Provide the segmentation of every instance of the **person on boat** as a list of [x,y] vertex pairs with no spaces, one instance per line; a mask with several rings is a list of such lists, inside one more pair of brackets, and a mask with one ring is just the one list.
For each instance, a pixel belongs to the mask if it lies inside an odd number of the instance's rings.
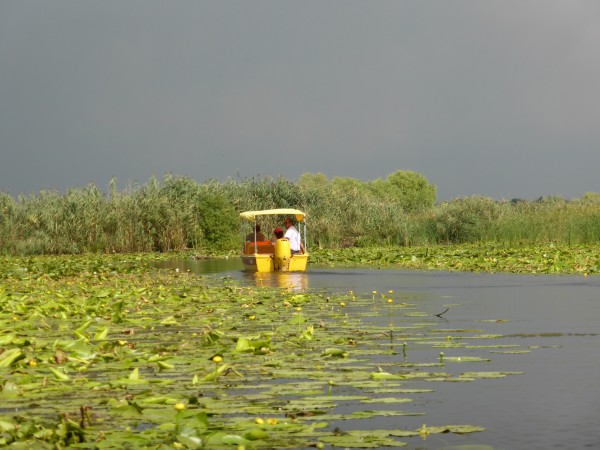
[[260,224],[255,224],[254,229],[254,231],[250,233],[246,236],[246,241],[255,242],[265,241],[267,240],[263,233],[261,232],[261,228]]
[[290,249],[292,254],[297,254],[304,253],[304,248],[302,243],[300,234],[293,224],[293,219],[290,217],[285,218],[283,223],[286,230],[284,237],[290,241]]
[[282,229],[278,227],[274,229],[273,235],[271,239],[271,242],[274,243],[279,239],[283,238],[284,237],[284,233]]

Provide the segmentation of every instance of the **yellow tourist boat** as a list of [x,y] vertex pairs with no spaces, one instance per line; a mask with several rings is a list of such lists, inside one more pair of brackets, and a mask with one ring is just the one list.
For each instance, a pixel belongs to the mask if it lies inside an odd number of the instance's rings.
[[[308,256],[306,240],[306,214],[300,210],[282,208],[257,211],[247,211],[239,214],[242,221],[242,237],[243,241],[241,259],[246,269],[261,272],[281,272],[306,271]],[[300,235],[301,247],[304,250],[297,254],[291,251],[289,239],[284,238],[269,240],[262,240],[262,236],[257,232],[256,227],[262,221],[269,224],[275,223],[279,218],[283,219],[290,218],[297,222],[297,229]],[[252,231],[247,235],[245,235],[252,224]],[[257,240],[260,235],[261,240]]]

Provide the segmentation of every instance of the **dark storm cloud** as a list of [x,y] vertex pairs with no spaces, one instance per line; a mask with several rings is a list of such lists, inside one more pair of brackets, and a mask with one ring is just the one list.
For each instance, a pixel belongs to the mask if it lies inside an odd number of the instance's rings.
[[588,191],[599,191],[595,167],[600,163],[600,132],[595,122],[600,112],[600,61],[595,55],[600,38],[599,3],[592,1],[364,1],[204,1],[52,2],[26,1],[0,3],[0,189],[14,194],[48,188],[64,189],[93,182],[103,188],[114,175],[123,183],[169,172],[199,179],[263,175],[295,179],[307,172],[367,179],[381,178],[396,170],[417,170],[437,185],[440,199],[477,194],[503,198],[549,195],[579,196]]

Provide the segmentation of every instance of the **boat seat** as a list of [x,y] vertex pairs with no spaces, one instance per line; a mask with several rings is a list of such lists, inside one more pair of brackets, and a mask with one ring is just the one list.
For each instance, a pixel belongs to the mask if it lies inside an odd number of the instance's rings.
[[[256,244],[256,253],[263,254],[274,254],[274,248],[273,244],[269,241],[257,241]],[[255,254],[255,242],[245,242],[245,254]]]

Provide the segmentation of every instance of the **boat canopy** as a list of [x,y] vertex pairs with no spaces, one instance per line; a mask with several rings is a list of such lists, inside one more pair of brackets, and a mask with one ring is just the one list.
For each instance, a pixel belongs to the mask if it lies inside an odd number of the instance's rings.
[[296,220],[303,221],[306,215],[305,213],[301,211],[296,209],[283,208],[281,209],[274,209],[255,211],[248,211],[240,213],[240,218],[251,221],[256,221],[259,216],[272,215],[280,215],[295,216]]

